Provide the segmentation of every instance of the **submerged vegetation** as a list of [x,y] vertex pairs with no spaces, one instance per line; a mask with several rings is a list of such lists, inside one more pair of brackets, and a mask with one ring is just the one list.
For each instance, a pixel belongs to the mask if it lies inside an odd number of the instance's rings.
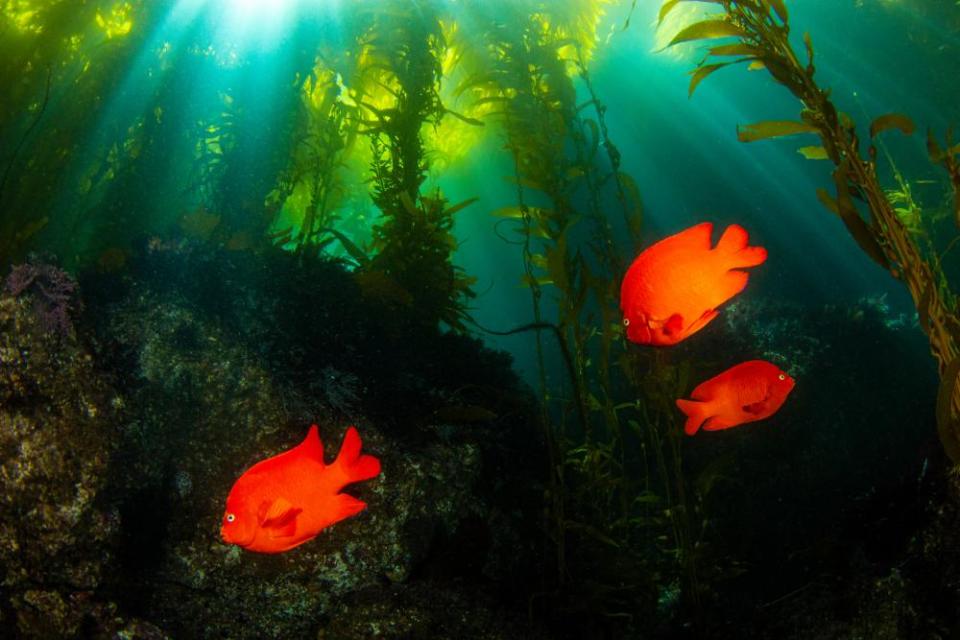
[[[806,60],[804,64],[790,43],[790,24],[787,4],[782,0],[715,0],[719,13],[684,28],[671,39],[670,45],[702,40],[733,39],[734,43],[710,46],[704,59],[691,73],[690,94],[704,78],[729,65],[747,63],[750,67],[766,69],[774,80],[789,90],[802,104],[800,120],[768,121],[738,127],[738,138],[744,142],[811,133],[820,138],[820,146],[804,146],[798,151],[812,160],[829,160],[833,165],[834,194],[818,188],[817,196],[828,210],[840,218],[863,252],[907,287],[919,315],[919,325],[927,335],[942,378],[937,403],[937,420],[941,443],[954,464],[960,464],[960,310],[955,289],[949,282],[935,247],[917,240],[920,222],[925,218],[932,222],[933,214],[925,215],[913,200],[908,183],[892,165],[898,189],[885,190],[878,175],[878,135],[893,129],[910,136],[916,127],[910,118],[897,112],[877,116],[870,124],[864,153],[854,118],[838,109],[828,91],[817,83],[813,39],[808,32],[803,37]],[[941,144],[932,130],[926,134],[930,160],[947,171],[956,226],[960,231],[960,143],[954,143],[952,129]],[[659,16],[661,21],[684,0],[668,0],[662,4]]]
[[[713,368],[715,354],[781,350],[815,370],[819,351],[846,367],[837,345],[858,339],[869,345],[908,330],[875,300],[808,316],[743,304],[702,351],[639,348],[625,340],[619,303],[620,281],[636,250],[648,243],[640,187],[624,167],[625,149],[590,71],[605,42],[628,33],[637,3],[604,0],[463,2],[392,0],[340,4],[339,33],[291,27],[289,52],[279,69],[265,64],[265,52],[204,38],[202,29],[144,0],[13,0],[0,6],[0,266],[14,268],[2,304],[3,326],[28,327],[9,353],[54,352],[39,328],[54,321],[70,345],[69,370],[84,371],[96,360],[103,399],[87,418],[123,422],[117,450],[94,441],[97,471],[85,480],[108,505],[102,514],[83,504],[82,521],[111,520],[93,545],[96,578],[37,586],[9,579],[0,590],[0,618],[15,617],[24,636],[42,637],[48,628],[34,621],[81,592],[116,599],[134,615],[156,614],[175,631],[211,611],[229,633],[308,633],[330,615],[330,626],[361,637],[370,629],[334,609],[409,618],[386,637],[449,632],[453,613],[439,610],[429,589],[457,585],[441,602],[482,602],[477,628],[500,607],[513,608],[503,626],[519,637],[579,637],[697,634],[725,618],[724,593],[759,555],[740,532],[718,496],[748,510],[732,486],[742,444],[706,452],[688,444],[675,403]],[[717,12],[677,33],[671,45],[724,38],[691,73],[690,94],[707,76],[732,63],[765,69],[804,104],[800,119],[740,126],[743,142],[800,134],[817,134],[821,143],[800,148],[804,157],[833,162],[833,193],[817,191],[867,255],[907,285],[939,366],[941,385],[936,404],[941,442],[955,464],[960,462],[960,318],[945,262],[954,246],[931,223],[945,217],[922,202],[879,138],[892,128],[910,135],[915,125],[901,113],[877,117],[864,140],[815,79],[813,38],[805,36],[806,62],[792,48],[787,3],[782,0],[699,0]],[[372,531],[353,540],[345,528],[295,568],[265,562],[252,568],[209,542],[208,519],[234,466],[286,441],[285,423],[358,421],[373,420],[372,446],[384,448],[385,488],[374,489]],[[472,319],[478,280],[457,264],[456,222],[465,215],[492,217],[497,238],[515,251],[530,304],[525,325],[481,327]],[[535,344],[533,408],[501,356],[483,349],[471,334],[527,335]],[[479,192],[451,199],[449,176],[483,154],[491,155],[473,189],[492,181],[509,184],[510,202],[489,208]],[[949,176],[951,218],[960,229],[960,142],[929,133],[928,155]],[[111,605],[83,605],[62,629],[108,625]],[[26,407],[36,400],[2,359],[4,392]],[[755,481],[772,505],[787,472],[771,464]],[[829,563],[831,553],[805,547],[789,578]],[[82,314],[72,277],[31,253],[52,250],[92,299]],[[871,348],[876,384],[897,385]],[[262,582],[281,597],[256,613]],[[251,610],[251,619],[229,619],[232,600]],[[692,0],[666,0],[660,21]],[[887,158],[894,180],[884,185],[877,167]],[[156,532],[149,515],[173,511]],[[909,395],[922,405],[922,373]],[[776,521],[760,529],[790,536]],[[796,433],[769,447],[797,445]],[[863,454],[879,468],[880,452]]]

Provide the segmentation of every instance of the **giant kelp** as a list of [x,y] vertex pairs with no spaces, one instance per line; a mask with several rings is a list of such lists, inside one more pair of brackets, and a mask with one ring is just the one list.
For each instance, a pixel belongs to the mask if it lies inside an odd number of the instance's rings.
[[[133,24],[150,13],[138,2],[98,2],[76,3],[59,0],[18,1],[0,6],[0,86],[4,86],[4,98],[0,105],[0,206],[4,213],[0,220],[0,262],[6,263],[23,256],[28,246],[42,230],[61,221],[51,219],[51,205],[59,194],[58,178],[70,163],[84,132],[91,126],[96,111],[90,107],[101,103],[102,95],[116,86],[118,68],[140,37]],[[49,113],[56,107],[56,119]]]
[[[834,195],[821,188],[816,194],[825,207],[840,218],[863,252],[906,286],[920,315],[920,325],[927,335],[942,378],[937,408],[940,439],[951,459],[960,465],[960,386],[956,385],[960,368],[960,321],[956,298],[937,255],[924,250],[897,205],[904,202],[883,188],[877,169],[877,136],[892,128],[910,136],[916,127],[906,115],[895,113],[880,115],[871,122],[866,140],[862,140],[853,117],[839,110],[827,91],[815,79],[814,48],[810,34],[803,34],[806,62],[802,62],[790,41],[789,11],[784,0],[710,0],[721,12],[684,28],[672,38],[670,44],[727,38],[735,42],[710,47],[704,60],[691,72],[690,94],[704,78],[727,66],[744,63],[767,70],[774,80],[789,90],[803,105],[799,120],[767,121],[738,127],[738,138],[744,142],[808,133],[819,137],[821,145],[804,147],[799,151],[811,159],[828,159],[833,165]],[[955,145],[949,132],[943,147],[932,132],[927,134],[930,160],[946,169],[952,186],[955,210],[960,224],[960,173],[957,168],[960,145]],[[659,13],[661,21],[682,2],[691,0],[666,0]]]
[[[542,425],[551,458],[545,527],[555,555],[555,574],[549,591],[541,595],[551,605],[545,609],[566,620],[576,617],[583,630],[611,624],[627,629],[642,628],[663,583],[681,584],[685,600],[697,604],[704,590],[698,566],[706,560],[701,545],[702,493],[687,487],[673,401],[686,387],[689,364],[673,365],[657,354],[628,349],[622,333],[618,305],[619,282],[624,271],[623,253],[639,245],[642,208],[636,183],[620,169],[620,155],[606,128],[605,107],[589,79],[589,57],[600,36],[597,27],[605,2],[582,2],[551,6],[513,8],[483,31],[473,33],[458,94],[472,94],[476,104],[493,107],[485,119],[501,130],[513,159],[514,174],[506,176],[516,190],[516,203],[493,212],[514,227],[524,267],[523,283],[531,292],[532,324],[507,332],[536,331]],[[568,383],[547,377],[557,340]],[[578,103],[578,86],[588,99]]]

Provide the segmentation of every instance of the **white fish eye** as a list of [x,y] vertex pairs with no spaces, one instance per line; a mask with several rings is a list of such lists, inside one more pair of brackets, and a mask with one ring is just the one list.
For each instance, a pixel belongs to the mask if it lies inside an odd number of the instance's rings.
[[785,380],[786,378],[785,374],[782,373],[778,376],[781,381]]
[[628,326],[630,325],[630,321],[629,318],[624,318],[623,320],[623,324],[624,326]]
[[231,523],[235,521],[236,517],[234,514],[230,513],[226,515],[226,522]]

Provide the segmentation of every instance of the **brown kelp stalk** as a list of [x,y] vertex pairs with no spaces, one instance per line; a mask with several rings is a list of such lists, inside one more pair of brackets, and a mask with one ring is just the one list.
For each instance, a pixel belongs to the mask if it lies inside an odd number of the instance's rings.
[[[829,159],[834,165],[835,197],[818,189],[819,198],[829,210],[838,215],[864,252],[906,285],[919,314],[921,326],[926,333],[941,376],[937,410],[939,436],[950,458],[960,465],[960,389],[956,384],[960,368],[960,324],[954,299],[938,261],[926,258],[886,195],[877,176],[876,147],[871,143],[864,158],[855,124],[847,114],[839,112],[826,91],[815,80],[814,52],[810,35],[805,33],[806,63],[801,62],[789,41],[789,14],[784,0],[699,0],[713,3],[723,12],[682,29],[669,44],[720,38],[735,38],[735,43],[710,47],[704,60],[691,72],[690,93],[706,77],[724,66],[747,62],[754,68],[761,66],[803,103],[799,121],[763,122],[738,128],[738,138],[745,142],[810,132],[820,137],[821,146],[804,147],[800,151],[810,159]],[[881,115],[870,124],[869,138],[894,127],[909,135],[914,124],[903,114]],[[957,145],[942,151],[931,136],[929,146],[931,158],[950,172],[955,191],[959,182],[954,158],[960,150]],[[661,20],[681,2],[693,0],[666,0],[659,11]],[[862,216],[858,200],[868,215]]]

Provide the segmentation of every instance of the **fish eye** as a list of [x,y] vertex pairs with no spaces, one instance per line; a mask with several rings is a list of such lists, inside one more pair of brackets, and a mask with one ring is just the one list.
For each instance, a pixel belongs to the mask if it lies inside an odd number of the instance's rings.
[[229,513],[228,513],[226,517],[226,522],[230,523],[234,522],[236,518],[235,514]]
[[624,318],[623,320],[623,324],[624,326],[628,326],[630,325],[630,321],[629,318]]
[[783,380],[787,379],[786,378],[785,374],[781,373],[779,376],[779,380],[783,381]]

